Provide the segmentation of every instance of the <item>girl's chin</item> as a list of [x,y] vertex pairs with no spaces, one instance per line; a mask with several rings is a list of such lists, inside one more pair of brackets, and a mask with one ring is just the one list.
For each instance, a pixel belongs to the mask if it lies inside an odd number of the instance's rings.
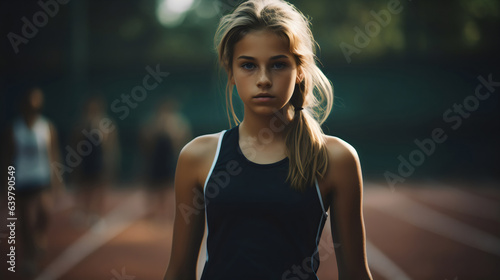
[[275,106],[257,106],[259,107],[254,107],[250,109],[254,115],[265,116],[272,116],[276,114],[276,113],[280,111],[280,108]]

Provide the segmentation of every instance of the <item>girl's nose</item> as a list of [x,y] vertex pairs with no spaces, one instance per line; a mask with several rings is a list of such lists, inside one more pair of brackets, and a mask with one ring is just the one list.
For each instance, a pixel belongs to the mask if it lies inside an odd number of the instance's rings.
[[260,88],[267,88],[271,87],[272,84],[271,79],[267,70],[262,70],[259,72],[259,76],[257,82],[257,86]]

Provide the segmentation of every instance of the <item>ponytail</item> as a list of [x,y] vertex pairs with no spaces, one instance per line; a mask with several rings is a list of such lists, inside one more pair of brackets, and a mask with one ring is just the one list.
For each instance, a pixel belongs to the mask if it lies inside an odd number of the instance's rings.
[[303,81],[299,84],[297,84],[290,102],[294,109],[294,116],[288,127],[285,138],[285,142],[290,165],[287,179],[293,188],[301,190],[313,185],[317,178],[322,178],[326,172],[328,164],[328,154],[321,125],[326,119],[332,107],[333,101],[333,90],[330,82],[316,64],[304,66],[310,69],[304,69],[306,75]]

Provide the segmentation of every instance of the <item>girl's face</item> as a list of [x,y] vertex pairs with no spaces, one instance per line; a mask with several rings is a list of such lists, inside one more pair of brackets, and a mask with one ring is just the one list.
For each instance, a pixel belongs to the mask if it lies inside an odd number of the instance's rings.
[[287,105],[293,93],[296,84],[299,80],[297,66],[294,57],[290,52],[287,40],[270,31],[265,30],[261,31],[253,31],[244,36],[240,41],[235,44],[232,68],[231,83],[236,85],[238,93],[244,104],[245,114],[249,113],[253,113],[261,115],[270,115]]

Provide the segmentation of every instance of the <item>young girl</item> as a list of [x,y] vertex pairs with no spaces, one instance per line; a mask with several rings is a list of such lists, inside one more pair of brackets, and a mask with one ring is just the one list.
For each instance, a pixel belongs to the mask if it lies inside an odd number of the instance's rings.
[[[350,145],[338,138],[324,135],[319,125],[326,120],[332,106],[333,94],[330,82],[315,64],[315,43],[306,18],[290,4],[277,0],[254,0],[243,3],[232,13],[222,18],[217,33],[219,61],[229,75],[226,94],[228,107],[237,126],[220,133],[198,137],[185,146],[180,155],[175,179],[176,209],[171,257],[164,280],[196,279],[196,269],[200,246],[206,227],[207,233],[207,254],[201,280],[224,279],[253,280],[260,279],[317,279],[316,272],[319,266],[318,245],[326,219],[330,218],[340,280],[372,279],[366,260],[364,226],[362,210],[362,181],[360,165],[356,152]],[[235,86],[244,106],[244,117],[240,124],[232,105],[232,91]]]

